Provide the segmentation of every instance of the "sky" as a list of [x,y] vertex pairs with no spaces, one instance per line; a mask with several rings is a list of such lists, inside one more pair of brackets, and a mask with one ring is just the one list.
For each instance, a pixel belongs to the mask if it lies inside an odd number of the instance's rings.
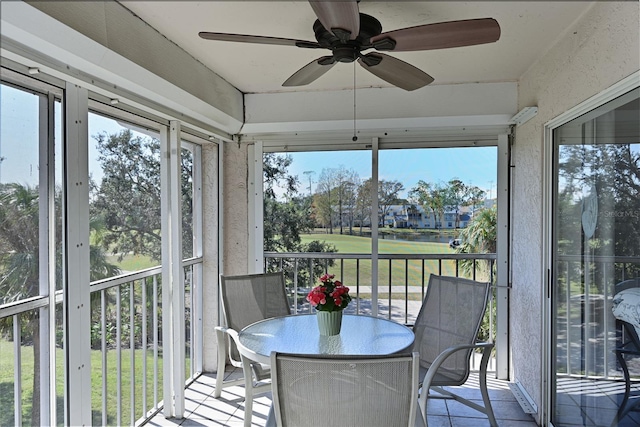
[[[381,150],[379,156],[379,179],[400,181],[406,187],[402,197],[421,180],[433,183],[446,182],[453,178],[458,178],[467,184],[479,187],[495,197],[497,147],[466,147],[462,148],[401,149]],[[0,182],[18,182],[34,186],[38,183],[38,137],[37,133],[38,101],[35,95],[2,85],[0,94],[2,121],[0,132],[0,157],[5,158],[0,164]],[[289,153],[294,160],[288,172],[298,176],[300,183],[299,191],[303,193],[309,192],[309,178],[313,192],[323,170],[343,166],[356,172],[363,181],[371,177],[371,155],[369,151],[313,152]],[[93,136],[102,131],[112,134],[124,129],[117,121],[94,114],[89,115],[89,135]],[[95,146],[95,140],[90,137],[89,158],[89,170],[95,182],[99,182],[102,176],[100,166],[97,161],[98,152]],[[57,145],[60,140],[59,106],[58,104]],[[56,170],[59,177],[60,162],[56,162]],[[143,135],[134,131],[134,135]]]
[[[468,185],[478,186],[494,198],[496,194],[497,168],[497,147],[462,147],[458,148],[432,148],[380,150],[379,155],[379,180],[394,180],[403,183],[405,190],[400,196],[407,197],[407,192],[421,180],[432,183],[445,183],[454,178],[458,178]],[[313,193],[323,169],[339,168],[343,166],[358,173],[359,177],[364,180],[371,177],[371,155],[369,151],[360,150],[344,152],[312,152],[290,153],[293,161],[289,169],[290,173],[298,176],[300,183],[299,192],[309,193],[309,178]]]
[[[16,182],[34,187],[38,184],[38,107],[38,97],[33,94],[4,85],[0,85],[0,112],[1,116],[0,137],[0,182]],[[90,112],[88,125],[89,133],[89,172],[95,182],[100,182],[102,177],[102,170],[97,158],[99,154],[93,136],[103,132],[110,134],[118,133],[125,128],[115,120]],[[60,144],[61,140],[61,117],[60,104],[56,103],[55,125],[56,133],[56,181],[61,182]],[[134,136],[147,136],[135,130],[131,130]]]

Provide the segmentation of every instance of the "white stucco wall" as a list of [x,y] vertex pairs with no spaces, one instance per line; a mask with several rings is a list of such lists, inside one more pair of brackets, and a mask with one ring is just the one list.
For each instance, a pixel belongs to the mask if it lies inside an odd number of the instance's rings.
[[518,380],[540,408],[542,401],[542,359],[547,356],[536,350],[542,349],[543,283],[543,247],[546,243],[542,237],[543,217],[543,164],[544,124],[583,101],[640,69],[639,46],[639,6],[637,2],[596,2],[535,65],[520,78],[518,96],[519,108],[534,105],[539,107],[538,116],[516,129],[516,139],[513,149],[513,206],[512,283],[510,317],[510,327],[513,379]]

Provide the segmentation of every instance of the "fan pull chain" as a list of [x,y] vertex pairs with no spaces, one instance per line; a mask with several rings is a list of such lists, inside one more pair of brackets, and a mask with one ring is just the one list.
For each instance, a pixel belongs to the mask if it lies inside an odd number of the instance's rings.
[[352,141],[356,141],[359,139],[356,135],[356,65],[355,67],[356,61],[354,61],[353,64],[353,103],[353,134]]

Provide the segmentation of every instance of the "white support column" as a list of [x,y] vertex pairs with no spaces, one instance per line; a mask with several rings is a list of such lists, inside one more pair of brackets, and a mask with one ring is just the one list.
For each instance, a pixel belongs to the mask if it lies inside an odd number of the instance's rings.
[[52,403],[52,397],[56,396],[55,383],[55,333],[53,333],[55,322],[55,178],[54,155],[55,148],[54,109],[54,98],[51,94],[46,97],[40,97],[39,114],[39,231],[39,294],[48,296],[49,301],[47,306],[40,309],[39,317],[40,339],[40,425],[51,425],[56,418],[56,405]]
[[372,302],[372,316],[378,317],[378,211],[379,207],[378,194],[378,143],[378,137],[372,138],[372,145],[371,149],[372,161],[371,198],[372,202],[371,209],[371,252],[372,256],[371,263],[371,286],[372,292],[371,296]]
[[[225,247],[224,240],[226,229],[224,221],[224,197],[221,197],[225,190],[224,185],[224,145],[229,143],[221,140],[218,146],[218,189],[217,193],[218,197],[218,248],[218,274],[224,274]],[[218,303],[218,325],[222,325],[222,305]],[[216,276],[215,280],[218,284],[218,279]],[[218,287],[215,288],[219,290]]]
[[249,236],[248,249],[249,253],[248,260],[248,273],[259,273],[263,272],[263,265],[264,253],[263,249],[264,231],[263,223],[264,219],[263,204],[263,145],[261,140],[248,147],[248,180],[249,184],[248,193],[248,220]]
[[174,416],[173,399],[173,391],[174,387],[172,371],[173,363],[173,356],[172,347],[173,337],[172,318],[173,320],[171,269],[171,236],[170,223],[171,219],[170,202],[171,198],[170,171],[170,164],[171,152],[168,131],[166,127],[160,127],[161,156],[161,233],[162,249],[161,253],[162,263],[162,316],[163,392],[163,413],[166,418]]
[[180,125],[178,121],[171,121],[168,135],[166,129],[161,129],[161,206],[162,228],[162,275],[163,297],[163,346],[164,392],[164,415],[168,417],[183,418],[184,414],[185,361],[184,274],[182,266],[181,199],[181,168]]
[[185,381],[185,297],[184,286],[184,270],[182,266],[182,209],[181,158],[180,122],[171,120],[169,133],[170,155],[169,161],[171,194],[170,205],[170,220],[168,224],[170,228],[171,238],[170,242],[171,258],[171,279],[173,315],[173,337],[172,346],[173,358],[174,412],[176,418],[183,418],[185,403],[184,395]]
[[505,380],[509,379],[509,343],[508,336],[509,292],[510,288],[509,277],[509,247],[508,243],[509,235],[509,149],[508,134],[498,135],[497,178],[497,254],[496,325],[496,378]]
[[[194,331],[193,336],[194,360],[192,364],[196,372],[202,372],[203,370],[203,317],[203,271],[202,264],[193,265],[192,288],[192,314],[193,324],[190,330]],[[193,190],[193,222],[192,227],[194,239],[193,245],[193,255],[197,257],[203,256],[203,207],[202,184],[202,149],[200,145],[194,145],[192,150],[193,166],[192,186]]]
[[66,369],[65,407],[65,425],[82,426],[91,424],[91,385],[90,328],[89,223],[88,149],[88,90],[68,83],[65,92],[65,111],[64,188],[65,234],[63,271],[66,272],[64,283],[64,318]]

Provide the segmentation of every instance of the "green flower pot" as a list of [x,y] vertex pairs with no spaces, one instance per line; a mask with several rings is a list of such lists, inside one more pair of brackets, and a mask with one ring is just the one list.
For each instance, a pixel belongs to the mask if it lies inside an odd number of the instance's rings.
[[342,310],[337,311],[317,311],[317,315],[318,327],[320,335],[328,336],[337,335],[340,333],[343,314]]

